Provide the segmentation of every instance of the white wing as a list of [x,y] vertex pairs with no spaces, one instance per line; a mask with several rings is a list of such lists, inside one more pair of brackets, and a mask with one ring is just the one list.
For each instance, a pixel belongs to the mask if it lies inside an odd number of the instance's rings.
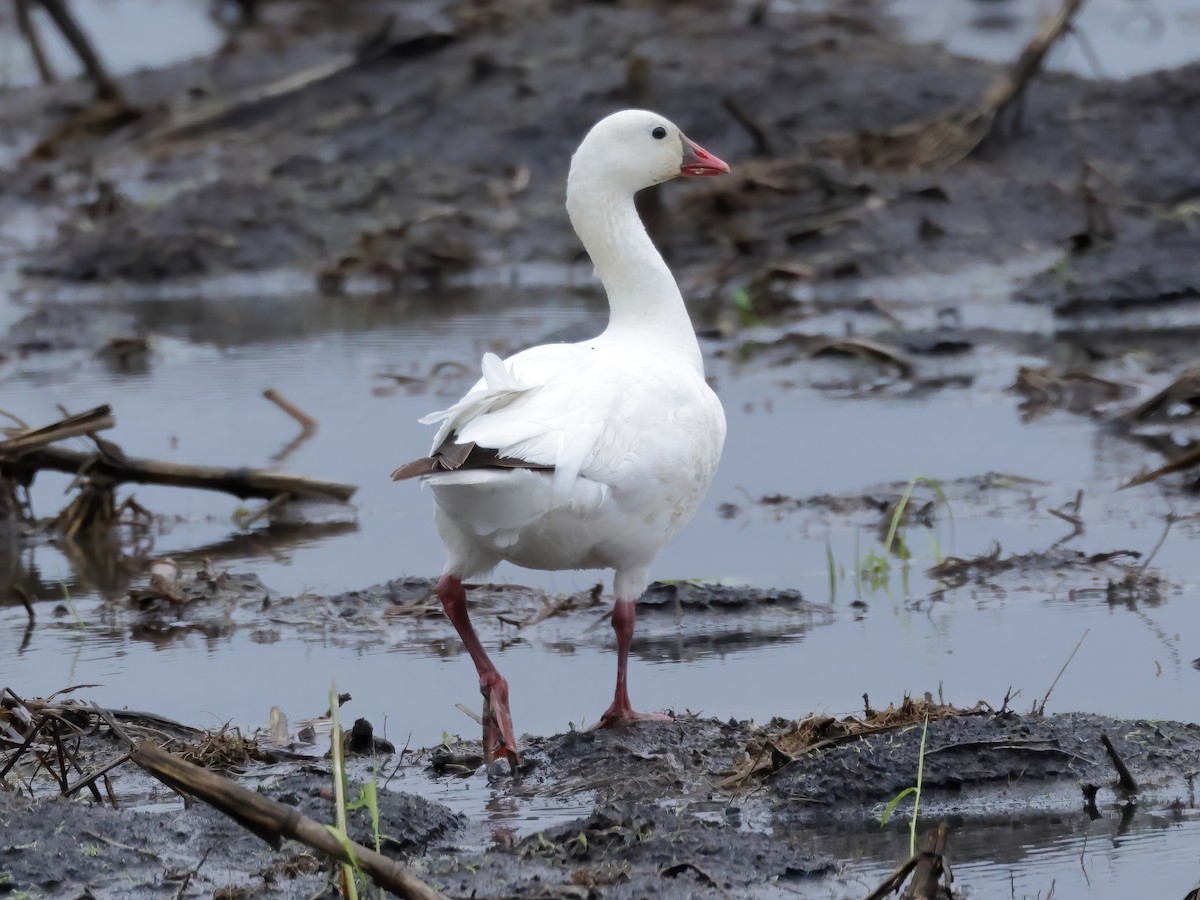
[[[673,360],[661,363],[634,348],[624,353],[587,343],[538,346],[502,362],[492,353],[484,358],[484,378],[459,402],[420,421],[442,423],[434,443],[435,450],[452,432],[458,440],[497,450],[501,455],[555,468],[555,492],[562,495],[580,475],[608,484],[656,475],[646,470],[650,460],[660,460],[667,465],[686,465],[693,448],[681,444],[705,440],[704,431],[720,441],[725,427],[718,403],[697,373]],[[662,429],[681,416],[676,428]],[[705,421],[714,412],[720,424]],[[713,427],[719,427],[719,435],[711,435]]]

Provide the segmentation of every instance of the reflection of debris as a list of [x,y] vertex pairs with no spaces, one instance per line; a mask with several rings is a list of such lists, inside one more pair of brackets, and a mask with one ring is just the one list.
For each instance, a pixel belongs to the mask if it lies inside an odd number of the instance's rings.
[[317,420],[305,413],[289,401],[276,389],[272,388],[263,391],[263,397],[274,404],[300,425],[301,429],[300,433],[280,451],[271,458],[274,463],[281,463],[299,447],[315,434],[319,426]]
[[979,101],[967,109],[955,111],[932,120],[912,123],[885,133],[865,133],[832,137],[823,142],[826,152],[847,162],[872,168],[942,171],[948,169],[969,155],[991,133],[1001,111],[1019,102],[1031,80],[1038,74],[1045,56],[1062,35],[1069,31],[1072,19],[1085,0],[1064,0],[1058,11],[1046,19],[1009,70],[988,87]]
[[[1132,564],[1140,559],[1142,554],[1138,551],[1124,550],[1093,554],[1061,548],[1056,544],[1052,549],[1002,557],[998,541],[989,554],[971,558],[947,557],[928,570],[928,575],[943,582],[946,588],[955,589],[970,583],[987,584],[989,579],[1006,572],[1017,571],[1023,574],[1035,571],[1090,571],[1100,575],[1109,566],[1113,572],[1105,588],[1098,588],[1094,591],[1112,603],[1135,604],[1139,601],[1154,604],[1162,601],[1163,580],[1140,565]],[[1072,599],[1088,596],[1092,589],[1079,589],[1068,592]],[[1131,560],[1127,565],[1123,559]]]
[[1083,534],[1085,530],[1084,524],[1080,516],[1084,491],[1080,488],[1074,500],[1057,509],[1053,508],[1047,508],[1048,513],[1072,525],[1073,529],[1071,533],[1055,542],[1055,546],[1065,543]]

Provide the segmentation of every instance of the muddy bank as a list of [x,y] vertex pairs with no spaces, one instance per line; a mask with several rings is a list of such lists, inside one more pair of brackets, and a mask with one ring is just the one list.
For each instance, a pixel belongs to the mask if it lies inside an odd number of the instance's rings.
[[[1200,726],[1171,722],[1132,722],[1091,715],[1028,715],[906,701],[903,706],[840,720],[818,716],[797,723],[777,719],[766,726],[691,717],[621,731],[525,737],[525,774],[488,786],[490,815],[470,819],[407,790],[415,783],[451,793],[483,782],[474,741],[353,761],[349,770],[351,798],[364,782],[378,786],[378,827],[366,807],[349,812],[350,838],[381,849],[449,896],[578,897],[864,896],[859,884],[873,868],[836,863],[830,855],[832,826],[853,842],[878,833],[882,806],[914,782],[921,745],[925,741],[922,822],[947,821],[968,842],[975,830],[1038,824],[1050,816],[1096,820],[1119,816],[1125,829],[1137,818],[1190,808],[1194,780],[1200,769]],[[288,841],[278,854],[226,817],[200,803],[186,809],[165,789],[145,791],[146,777],[128,762],[109,781],[118,807],[0,791],[0,816],[5,824],[0,859],[6,889],[103,898],[170,888],[179,896],[312,897],[328,880],[328,865],[300,845]],[[333,820],[327,735],[298,746],[302,759],[264,764],[242,760],[238,780],[320,822]],[[88,767],[114,757],[118,743],[101,727],[82,737],[77,759]],[[547,828],[522,827],[523,812],[550,803],[581,811]],[[26,790],[53,794],[50,775],[31,773],[28,758],[16,769]],[[1108,735],[1137,792],[1117,786],[1118,772],[1102,743]],[[272,753],[264,734],[255,755]],[[920,722],[932,716],[924,739]],[[445,765],[448,756],[468,764]],[[127,724],[140,714],[122,713]]]

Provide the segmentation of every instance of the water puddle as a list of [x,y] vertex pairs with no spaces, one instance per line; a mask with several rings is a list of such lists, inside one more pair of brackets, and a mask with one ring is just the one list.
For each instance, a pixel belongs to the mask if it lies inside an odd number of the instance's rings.
[[[1011,897],[1026,900],[1056,896],[1081,897],[1090,900],[1123,900],[1129,896],[1180,897],[1194,884],[1199,854],[1200,823],[1193,810],[1179,814],[1154,812],[1125,815],[1116,812],[1093,820],[1082,814],[1021,820],[1018,826],[1009,821],[974,822],[954,833],[952,863],[956,885],[973,897]],[[858,892],[832,895],[862,897],[889,875],[897,860],[908,857],[908,828],[890,828],[870,834],[852,835],[809,829],[803,834],[805,844],[856,862],[853,867]]]
[[[1174,68],[1200,59],[1200,7],[1192,0],[1149,0],[1143,3],[1126,0],[1089,0],[1078,14],[1074,27],[1080,37],[1067,36],[1049,55],[1046,68],[1092,78],[1124,79],[1156,71]],[[1007,0],[971,3],[958,0],[893,0],[888,11],[899,20],[911,40],[940,43],[953,53],[1001,63],[1010,62],[1036,33],[1040,22],[1060,5],[1042,0]]]

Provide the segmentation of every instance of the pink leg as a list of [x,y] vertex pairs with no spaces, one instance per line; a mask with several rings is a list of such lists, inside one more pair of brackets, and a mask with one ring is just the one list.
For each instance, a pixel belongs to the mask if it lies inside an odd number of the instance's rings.
[[519,755],[513,732],[508,702],[508,685],[487,655],[468,617],[465,591],[458,576],[446,574],[442,576],[437,585],[437,594],[448,617],[456,629],[477,669],[483,702],[483,745],[485,762],[490,765],[497,756],[507,757],[514,771],[519,764]]
[[618,656],[617,679],[613,703],[592,729],[619,727],[637,721],[672,721],[670,716],[652,713],[641,713],[633,710],[628,696],[627,675],[629,649],[634,630],[636,614],[635,603],[627,600],[617,600],[612,614],[613,628],[617,638]]

